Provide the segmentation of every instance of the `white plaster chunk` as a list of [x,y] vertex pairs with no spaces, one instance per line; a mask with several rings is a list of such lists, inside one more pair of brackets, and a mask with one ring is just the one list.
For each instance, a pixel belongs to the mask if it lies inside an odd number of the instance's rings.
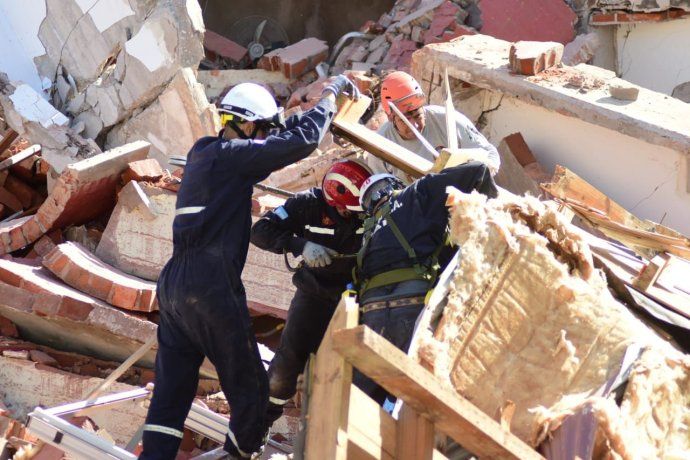
[[28,84],[21,83],[16,89],[14,93],[9,96],[15,108],[20,115],[27,120],[40,123],[45,128],[49,128],[52,126],[66,126],[69,122],[68,118],[58,111],[32,88]]
[[122,0],[97,0],[94,5],[90,8],[88,12],[99,32],[103,32],[121,20],[127,17],[135,14],[126,1]]
[[149,23],[144,24],[141,29],[131,40],[126,43],[125,48],[126,52],[146,66],[149,71],[153,72],[172,62],[172,58],[165,45],[164,31],[159,23]]
[[203,33],[205,29],[203,18],[203,13],[198,0],[186,0],[186,9],[193,28],[197,31]]

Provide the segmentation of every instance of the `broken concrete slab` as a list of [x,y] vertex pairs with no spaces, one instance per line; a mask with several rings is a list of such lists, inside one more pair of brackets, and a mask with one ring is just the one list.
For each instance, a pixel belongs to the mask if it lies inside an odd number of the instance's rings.
[[600,45],[600,39],[598,34],[594,32],[586,34],[578,35],[573,41],[565,45],[562,62],[565,64],[571,66],[583,63],[589,63],[593,58]]
[[[24,339],[61,350],[72,351],[108,360],[123,361],[155,333],[156,327],[155,323],[127,313],[65,285],[45,268],[9,260],[0,260],[0,314],[13,322]],[[155,352],[149,352],[139,363],[152,368]]]
[[[12,359],[0,357],[0,391],[4,395],[3,400],[11,411],[14,419],[23,420],[27,414],[37,407],[51,407],[82,400],[86,397],[91,390],[103,382],[102,378],[84,376],[62,371],[54,368],[30,361]],[[96,411],[89,414],[99,427],[106,430],[120,445],[126,444],[146,418],[146,409],[134,402],[115,405],[106,411]],[[124,383],[116,382],[109,388],[113,391],[118,392],[133,390],[137,388]]]
[[126,274],[102,262],[79,244],[68,242],[55,246],[42,260],[42,265],[67,284],[87,294],[105,301],[114,306],[128,310],[146,312],[151,312],[157,309],[156,290],[156,284]]
[[[135,202],[119,199],[96,250],[96,256],[105,262],[129,274],[148,280],[157,280],[160,272],[172,254],[172,226],[177,195],[173,192],[152,186],[141,182],[140,188],[158,212],[153,215]],[[121,198],[135,185],[131,182],[120,193]]]
[[618,77],[612,72],[584,64],[550,70],[532,78],[510,74],[507,54],[511,43],[486,36],[465,36],[452,43],[428,45],[413,56],[413,73],[434,103],[443,102],[442,74],[438,69],[447,68],[451,79],[473,85],[470,94],[456,93],[455,102],[457,108],[479,124],[487,139],[495,144],[514,132],[521,132],[529,142],[537,158],[548,172],[558,164],[567,165],[612,198],[628,208],[635,208],[641,217],[658,222],[661,218],[667,224],[687,234],[690,230],[687,210],[690,205],[687,154],[690,149],[690,128],[686,121],[690,116],[690,106],[666,95],[641,88],[637,102],[625,103],[611,97],[607,85]]
[[147,156],[150,143],[137,141],[67,166],[58,179],[50,195],[37,211],[35,215],[24,217],[0,224],[0,253],[8,253],[24,247],[37,240],[48,231],[55,228],[62,228],[68,225],[80,225],[99,216],[114,206],[117,186],[120,176],[130,162],[143,159]]
[[101,153],[101,149],[91,140],[84,139],[67,125],[69,120],[48,103],[43,97],[28,85],[20,82],[10,82],[6,74],[0,73],[0,102],[8,125],[21,136],[41,145],[42,157],[59,173],[69,164]]
[[[154,216],[142,206],[132,206],[132,203],[122,199],[127,190],[135,187],[131,181],[120,193],[120,199],[113,212],[96,251],[96,256],[106,263],[111,265],[126,273],[148,280],[156,281],[162,269],[172,255],[173,250],[172,235],[172,225],[175,213],[176,193],[139,182],[141,189],[156,209]],[[265,313],[284,318],[294,292],[289,273],[285,267],[282,256],[268,253],[250,245],[248,256],[242,278],[246,288],[249,307],[256,312]]]
[[156,182],[165,174],[158,161],[152,158],[129,163],[127,169],[122,175],[122,182],[125,184],[130,181],[135,181]]
[[48,13],[38,33],[46,49],[46,54],[36,59],[40,75],[56,83],[54,99],[61,109],[70,113],[78,123],[84,123],[86,136],[96,137],[104,129],[114,125],[127,118],[138,108],[148,104],[158,96],[181,67],[196,67],[203,56],[203,22],[200,7],[197,2],[174,0],[151,3],[144,0],[128,2],[121,0],[110,2],[49,0],[47,4]]
[[185,68],[179,70],[160,96],[143,110],[110,131],[107,138],[106,147],[111,148],[140,139],[147,140],[152,145],[149,157],[157,160],[166,167],[170,156],[184,156],[198,139],[205,136],[216,135],[220,128],[216,109],[208,101],[202,87],[197,81],[191,68]]

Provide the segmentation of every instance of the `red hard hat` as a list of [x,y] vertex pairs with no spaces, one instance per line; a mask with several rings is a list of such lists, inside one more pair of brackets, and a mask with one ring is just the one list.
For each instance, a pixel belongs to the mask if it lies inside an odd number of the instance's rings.
[[392,101],[403,114],[421,108],[425,103],[425,99],[424,94],[418,82],[410,75],[402,71],[396,71],[387,75],[381,84],[380,99],[385,112],[389,114],[391,110],[388,103]]
[[360,189],[362,185],[371,175],[370,169],[358,162],[353,160],[343,160],[333,164],[324,176],[322,183],[322,188],[327,204],[334,207],[348,210],[358,212],[362,211],[359,201]]

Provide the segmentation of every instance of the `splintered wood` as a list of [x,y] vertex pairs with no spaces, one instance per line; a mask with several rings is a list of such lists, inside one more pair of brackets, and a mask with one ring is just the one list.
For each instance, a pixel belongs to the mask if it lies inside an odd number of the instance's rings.
[[[600,272],[594,268],[589,248],[556,211],[533,198],[504,195],[491,201],[478,194],[466,195],[456,190],[450,193],[452,238],[462,252],[445,308],[436,323],[422,326],[417,343],[415,358],[487,414],[498,414],[507,400],[516,403],[511,432],[535,446],[559,425],[547,414],[549,408],[560,402],[569,412],[587,397],[608,394],[602,389],[620,373],[626,351],[633,345],[661,357],[650,363],[651,358],[633,360],[633,379],[622,408],[614,404],[598,418],[600,430],[610,429],[609,451],[628,458],[617,446],[615,435],[625,426],[625,439],[634,438],[650,455],[643,458],[660,458],[681,448],[690,449],[690,439],[681,430],[690,423],[688,358],[652,331],[612,297]],[[563,396],[583,395],[571,404],[562,402]]]

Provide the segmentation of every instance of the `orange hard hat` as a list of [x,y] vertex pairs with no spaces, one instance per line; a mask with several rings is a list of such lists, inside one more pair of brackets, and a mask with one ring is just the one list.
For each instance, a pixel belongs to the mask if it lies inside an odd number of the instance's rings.
[[401,71],[396,71],[387,75],[384,79],[381,85],[380,99],[385,112],[389,114],[391,110],[389,106],[389,102],[393,102],[403,114],[421,108],[425,103],[425,99],[424,94],[418,82],[412,76],[405,72]]

